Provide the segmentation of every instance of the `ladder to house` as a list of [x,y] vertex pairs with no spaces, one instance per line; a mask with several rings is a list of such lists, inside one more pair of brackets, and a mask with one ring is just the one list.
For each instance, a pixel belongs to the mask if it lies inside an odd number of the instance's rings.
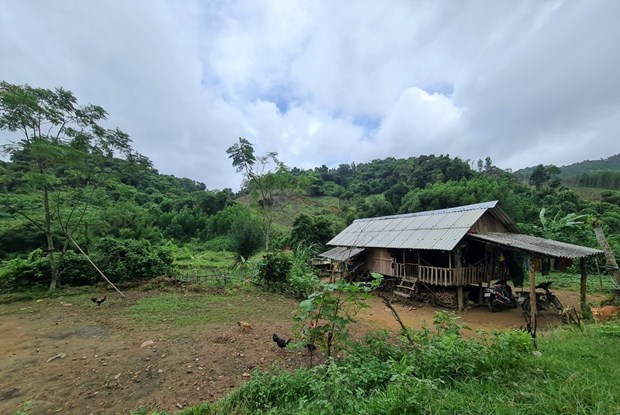
[[405,299],[405,305],[417,290],[416,286],[418,279],[414,277],[403,277],[399,284],[394,288],[392,299],[389,301],[392,302],[397,296]]

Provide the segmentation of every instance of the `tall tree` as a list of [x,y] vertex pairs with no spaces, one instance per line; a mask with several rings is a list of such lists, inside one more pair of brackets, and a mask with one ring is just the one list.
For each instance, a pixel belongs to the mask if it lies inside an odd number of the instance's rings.
[[269,152],[262,156],[256,156],[252,143],[246,139],[240,137],[238,143],[228,148],[226,152],[232,160],[232,164],[238,172],[243,172],[245,184],[250,192],[251,197],[263,220],[262,229],[265,239],[265,252],[269,253],[270,236],[277,206],[276,194],[291,187],[290,176],[287,172],[287,167],[277,159],[277,152]]
[[541,163],[534,168],[529,178],[529,183],[535,186],[536,190],[540,190],[541,186],[549,180],[549,176],[545,168]]
[[548,189],[552,190],[558,188],[561,183],[560,179],[557,177],[561,171],[557,166],[553,165],[544,166],[540,164],[534,168],[529,178],[529,183],[535,186],[536,190],[540,190],[543,185],[546,185]]
[[[45,235],[47,256],[50,268],[50,289],[56,289],[58,274],[58,265],[66,249],[70,228],[77,226],[83,215],[84,209],[78,207],[77,199],[83,200],[85,191],[92,183],[95,172],[93,158],[112,157],[116,154],[128,155],[131,151],[129,136],[117,129],[106,129],[100,126],[99,122],[106,119],[107,113],[102,107],[95,105],[80,106],[72,93],[62,88],[49,89],[35,88],[28,85],[15,85],[2,81],[0,85],[0,130],[7,130],[22,138],[2,146],[2,152],[9,155],[18,168],[16,172],[21,179],[40,191],[42,218],[29,215],[17,206],[6,206],[12,211],[23,216]],[[68,193],[60,190],[65,181],[71,181],[73,185],[81,185],[82,189],[67,198]],[[63,249],[59,250],[55,240],[60,235]]]

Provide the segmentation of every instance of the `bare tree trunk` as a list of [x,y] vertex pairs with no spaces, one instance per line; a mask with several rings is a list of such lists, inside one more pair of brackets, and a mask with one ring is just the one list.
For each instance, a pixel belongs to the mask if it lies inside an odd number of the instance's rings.
[[266,254],[269,254],[269,249],[271,233],[272,220],[269,216],[269,218],[266,218],[265,241],[265,250]]
[[[606,260],[606,268],[609,273],[613,279],[616,286],[620,286],[620,273],[616,259],[614,253],[606,239],[603,231],[600,225],[596,219],[592,219],[592,226],[598,242],[604,252]],[[619,295],[617,291],[612,291],[616,301],[617,300]]]
[[56,289],[57,285],[57,266],[54,254],[55,252],[53,237],[51,229],[51,215],[49,201],[49,191],[47,183],[44,186],[44,204],[45,222],[44,226],[47,242],[47,255],[50,267],[51,277],[49,289],[52,290]]

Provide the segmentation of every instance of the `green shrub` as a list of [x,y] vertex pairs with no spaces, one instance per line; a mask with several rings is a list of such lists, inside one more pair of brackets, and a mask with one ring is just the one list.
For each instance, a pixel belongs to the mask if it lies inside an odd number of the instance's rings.
[[[37,249],[29,254],[27,258],[15,258],[4,263],[0,270],[0,289],[7,290],[18,290],[40,286],[48,285],[51,277],[48,258],[46,254],[41,249]],[[84,256],[73,251],[67,251],[58,264],[58,285],[78,286],[91,284],[96,281],[97,276],[93,268]],[[57,261],[60,257],[60,253],[56,255]]]
[[256,278],[258,283],[269,289],[276,289],[285,290],[289,272],[292,266],[291,258],[289,254],[282,252],[270,253],[263,256],[256,264]]
[[317,290],[320,285],[320,281],[316,274],[316,270],[311,266],[311,260],[313,253],[310,248],[299,247],[294,252],[292,259],[292,264],[288,278],[289,288],[294,296],[304,299]]
[[247,215],[248,216],[239,216],[235,218],[230,229],[231,250],[236,253],[239,257],[248,258],[253,254],[260,250],[263,244],[264,238],[259,222],[255,217]]
[[173,259],[172,250],[166,247],[154,246],[147,240],[120,240],[112,238],[102,238],[95,246],[96,254],[96,262],[109,279],[114,282],[119,282],[150,279],[162,275],[169,275],[174,273]]
[[233,244],[229,236],[219,236],[205,242],[202,246],[203,249],[209,251],[221,252],[224,251],[232,251]]
[[39,285],[49,284],[50,274],[49,263],[44,253],[41,249],[37,249],[29,254],[27,258],[15,258],[5,262],[0,269],[0,290],[7,291],[16,290],[33,287]]

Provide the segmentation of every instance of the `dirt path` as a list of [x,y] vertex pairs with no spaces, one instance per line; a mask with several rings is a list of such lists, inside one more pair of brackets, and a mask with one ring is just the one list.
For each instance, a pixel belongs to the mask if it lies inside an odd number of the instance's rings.
[[[455,313],[460,318],[460,322],[470,328],[472,333],[479,329],[486,330],[497,330],[511,328],[519,328],[525,325],[521,310],[521,308],[505,308],[495,313],[491,313],[487,307],[474,307]],[[371,307],[362,311],[357,318],[367,327],[378,329],[386,329],[394,331],[398,331],[400,327],[392,315],[391,311],[383,304],[381,298],[373,297],[369,303]],[[434,313],[439,310],[452,311],[447,309],[426,304],[408,304],[404,307],[402,302],[396,302],[394,307],[406,326],[419,329],[425,325],[432,326]],[[579,293],[553,290],[555,294],[560,298],[564,306],[575,306],[579,310]],[[559,316],[551,311],[544,311],[539,318],[539,324],[542,329],[561,324]]]
[[[248,379],[254,368],[268,369],[274,365],[290,369],[309,365],[308,357],[301,352],[290,350],[280,350],[271,340],[272,333],[291,334],[291,318],[251,320],[253,330],[242,332],[234,321],[216,325],[159,326],[155,329],[132,324],[122,312],[141,297],[157,293],[129,292],[127,301],[105,303],[101,306],[80,307],[58,299],[0,305],[0,414],[13,413],[25,400],[32,403],[31,414],[125,414],[142,406],[174,412],[186,406],[219,399]],[[463,323],[474,329],[499,329],[522,326],[522,318],[517,309],[507,309],[493,314],[483,307],[458,313]],[[388,310],[377,297],[370,300],[371,307],[359,315],[360,325],[356,331],[383,329],[397,331],[399,327]],[[413,309],[397,304],[396,308],[406,325],[418,328],[425,324],[431,325],[433,314],[437,309],[427,305]],[[277,303],[269,306],[294,311],[297,301],[275,296]],[[577,294],[559,292],[558,296],[568,305],[579,303]],[[541,325],[557,324],[557,317],[544,315]]]

